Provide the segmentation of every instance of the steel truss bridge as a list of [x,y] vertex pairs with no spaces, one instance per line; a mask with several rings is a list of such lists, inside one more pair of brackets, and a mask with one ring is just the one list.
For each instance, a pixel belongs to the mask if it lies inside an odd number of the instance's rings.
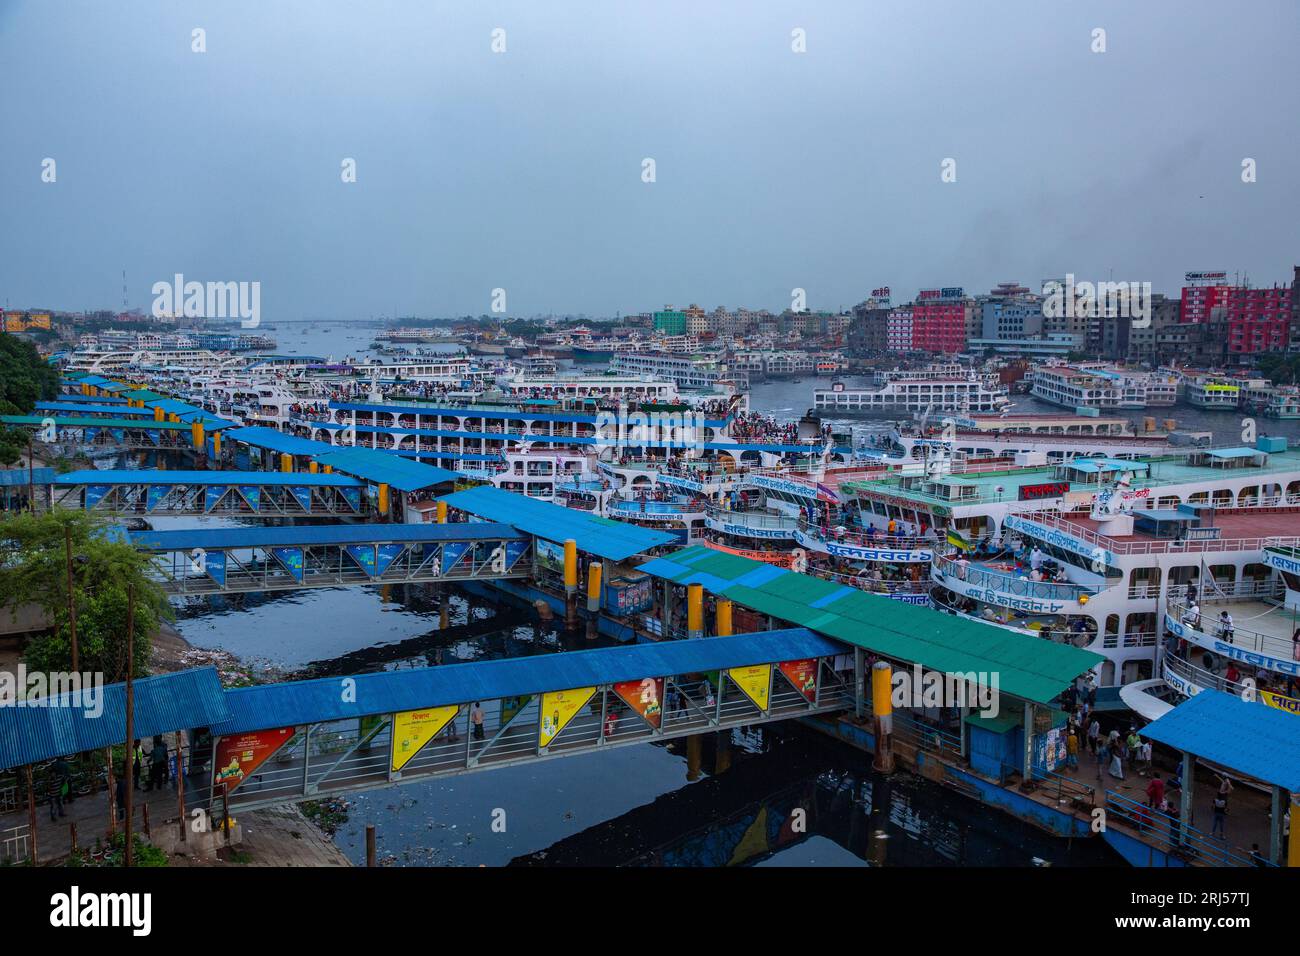
[[[578,754],[843,710],[853,705],[853,673],[835,669],[845,647],[800,628],[792,630],[630,646],[431,668],[447,689],[431,698],[441,702],[424,710],[380,713],[266,728],[267,714],[291,713],[296,706],[258,698],[302,696],[327,703],[321,710],[334,709],[347,680],[354,681],[356,701],[368,699],[366,681],[422,680],[419,670],[227,691],[235,719],[214,730],[212,768],[205,782],[213,811],[220,811],[225,779],[238,781],[227,797],[231,812]],[[705,666],[716,661],[741,660],[755,663],[679,674],[662,673],[677,651]],[[411,736],[409,715],[431,716],[451,717],[427,743]],[[242,754],[254,754],[269,736],[274,744],[248,775],[231,775]],[[645,686],[654,686],[660,706],[657,721],[642,714]],[[527,686],[532,693],[490,697],[479,690],[506,685]],[[472,733],[471,706],[477,698],[484,714],[481,737]],[[574,689],[594,671],[619,675]],[[757,661],[760,694],[751,697]],[[396,695],[406,700],[419,699],[404,689]],[[555,694],[567,695],[569,704],[557,702]],[[788,676],[787,668],[797,665],[797,677]]]
[[285,474],[270,472],[171,471],[108,471],[88,470],[56,476],[52,489],[52,503],[57,506],[131,515],[200,516],[210,515],[258,518],[296,518],[303,517],[360,518],[371,511],[365,482],[347,476],[332,474]]
[[140,550],[154,554],[153,575],[168,593],[178,595],[221,594],[356,585],[397,584],[527,577],[532,571],[533,555],[532,542],[509,525],[489,523],[411,525],[383,524],[233,528],[129,533],[129,541]]
[[7,426],[33,433],[35,439],[50,445],[64,444],[137,450],[193,450],[191,427],[185,423],[84,418],[65,418],[33,416],[2,416],[0,421]]

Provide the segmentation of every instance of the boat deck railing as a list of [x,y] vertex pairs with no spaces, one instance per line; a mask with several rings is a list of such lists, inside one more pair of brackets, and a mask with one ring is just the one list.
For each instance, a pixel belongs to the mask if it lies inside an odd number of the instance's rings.
[[1094,587],[1074,584],[1033,581],[1027,577],[996,570],[973,563],[961,563],[950,558],[936,555],[932,567],[945,577],[950,575],[961,582],[1004,593],[1048,600],[1077,602],[1082,595],[1092,596],[1098,594],[1101,589]]
[[1187,603],[1170,601],[1168,605],[1168,612],[1185,628],[1205,638],[1213,638],[1247,650],[1281,659],[1292,660],[1300,651],[1296,651],[1297,644],[1285,636],[1265,633],[1233,624],[1230,637],[1226,634],[1220,624],[1218,615],[1213,612],[1215,608],[1230,604],[1230,599],[1209,598],[1198,605],[1199,611],[1194,617],[1190,614]]
[[1266,547],[1300,547],[1300,536],[1258,536],[1228,539],[1194,540],[1145,539],[1136,541],[1123,541],[1100,534],[1060,516],[1044,512],[1034,512],[1029,519],[1105,549],[1116,555],[1133,555],[1196,552],[1219,553],[1262,550]]
[[805,518],[799,518],[798,528],[803,533],[824,542],[870,548],[902,550],[931,549],[939,547],[941,539],[936,535],[932,537],[889,535],[883,531],[873,534],[847,528],[842,532],[834,528],[827,529],[820,525],[811,523]]
[[715,505],[710,505],[705,508],[706,515],[710,518],[755,529],[793,531],[798,527],[799,519],[794,516],[775,514],[766,512],[742,511],[719,508]]

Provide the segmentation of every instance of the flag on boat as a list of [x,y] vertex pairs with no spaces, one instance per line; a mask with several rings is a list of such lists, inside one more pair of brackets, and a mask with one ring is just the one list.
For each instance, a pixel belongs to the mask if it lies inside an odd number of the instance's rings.
[[971,544],[959,531],[950,528],[947,532],[947,539],[948,543],[961,550],[965,551],[971,549]]

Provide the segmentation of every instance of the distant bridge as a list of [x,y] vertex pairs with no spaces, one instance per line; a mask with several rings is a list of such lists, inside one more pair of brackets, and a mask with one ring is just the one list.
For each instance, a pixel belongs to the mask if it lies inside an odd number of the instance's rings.
[[157,556],[152,573],[169,594],[212,594],[395,583],[420,583],[477,579],[523,578],[532,572],[532,543],[509,525],[489,523],[413,524],[378,524],[200,529],[129,533],[130,544]]
[[203,516],[210,515],[261,518],[311,517],[354,518],[368,514],[371,508],[365,482],[345,475],[265,472],[88,470],[59,475],[53,481],[52,496],[53,505],[127,515]]

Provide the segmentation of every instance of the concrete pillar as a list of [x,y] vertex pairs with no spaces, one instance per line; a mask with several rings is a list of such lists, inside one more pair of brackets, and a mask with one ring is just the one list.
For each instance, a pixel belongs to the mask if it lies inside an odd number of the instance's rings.
[[594,561],[589,565],[588,572],[587,597],[587,610],[592,613],[596,613],[600,611],[603,568],[603,562]]
[[379,516],[381,520],[387,520],[389,512],[390,500],[389,486],[386,482],[378,484],[378,506]]
[[154,407],[153,412],[155,421],[160,422],[164,421],[165,416],[162,407]]
[[435,513],[437,523],[442,524],[447,523],[448,507],[446,502],[441,500],[436,502]]
[[865,653],[863,648],[854,646],[854,683],[855,717],[860,720],[864,717],[865,708],[864,703],[864,695],[865,679],[864,675],[865,659]]
[[875,754],[872,768],[883,773],[891,773],[894,769],[894,760],[892,752],[892,668],[888,662],[882,660],[875,663],[872,669],[872,693],[874,717]]
[[1034,707],[1033,703],[1025,700],[1023,715],[1023,742],[1022,783],[1027,784],[1033,779],[1032,772],[1033,737]]
[[687,638],[702,638],[704,633],[703,588],[701,584],[689,584],[687,592],[687,603],[688,607],[687,622]]
[[566,617],[565,622],[567,631],[577,630],[578,622],[577,609],[579,578],[578,559],[576,543],[575,539],[567,539],[564,543],[564,563],[563,574],[566,603]]
[[291,473],[294,471],[293,464],[293,459],[292,455],[283,452],[280,456],[280,470],[284,473]]
[[214,457],[220,458],[221,454],[221,437],[220,433],[214,433],[213,438],[213,443]]
[[192,437],[195,450],[200,452],[204,451],[206,438],[205,433],[205,427],[201,421],[196,421],[192,423]]
[[313,459],[308,464],[308,470],[310,474],[315,474],[319,473],[319,465],[317,461]]

